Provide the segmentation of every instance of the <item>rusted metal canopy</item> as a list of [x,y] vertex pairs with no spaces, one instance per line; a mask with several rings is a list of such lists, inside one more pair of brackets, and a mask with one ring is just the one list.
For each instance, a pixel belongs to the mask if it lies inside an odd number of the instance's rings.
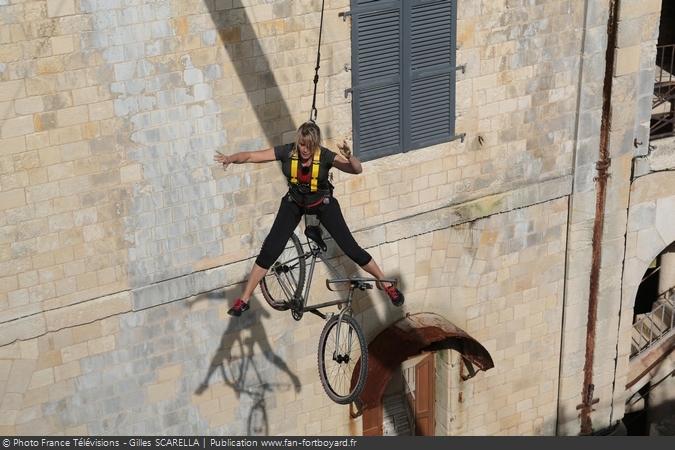
[[406,316],[394,323],[374,338],[368,347],[368,370],[366,384],[360,398],[365,409],[379,404],[386,388],[393,374],[403,361],[424,351],[434,351],[446,349],[451,349],[460,353],[468,364],[469,374],[466,378],[470,378],[475,374],[474,367],[478,370],[488,370],[494,366],[491,356],[483,346],[468,334],[439,315],[432,313],[419,313]]

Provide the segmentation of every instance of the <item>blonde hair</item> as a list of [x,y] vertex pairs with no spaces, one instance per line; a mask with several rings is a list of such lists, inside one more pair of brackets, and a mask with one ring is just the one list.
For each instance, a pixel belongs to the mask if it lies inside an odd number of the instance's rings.
[[313,152],[321,145],[321,133],[320,128],[312,121],[302,123],[298,129],[296,135],[295,143],[291,156],[296,157],[298,153],[300,142],[304,142]]

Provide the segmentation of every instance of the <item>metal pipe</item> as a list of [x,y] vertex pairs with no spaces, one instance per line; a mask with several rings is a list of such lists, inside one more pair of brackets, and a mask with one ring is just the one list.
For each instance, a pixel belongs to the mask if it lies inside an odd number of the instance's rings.
[[609,144],[611,125],[611,112],[612,86],[618,27],[618,18],[619,0],[609,0],[609,15],[607,25],[607,45],[605,57],[605,69],[603,85],[603,100],[600,133],[599,158],[596,164],[597,175],[595,179],[596,183],[596,208],[593,229],[591,270],[589,280],[588,319],[587,320],[585,357],[583,370],[584,374],[581,409],[581,424],[580,435],[590,435],[593,431],[591,415],[593,401],[593,368],[597,319],[597,313],[600,271],[602,263],[602,238],[604,227],[604,215],[606,202],[608,170],[611,163],[609,152]]

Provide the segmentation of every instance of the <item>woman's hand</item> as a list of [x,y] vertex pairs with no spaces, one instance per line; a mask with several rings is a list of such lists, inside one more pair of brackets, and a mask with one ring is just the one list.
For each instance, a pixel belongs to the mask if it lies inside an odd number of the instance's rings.
[[233,156],[225,155],[221,153],[218,151],[216,151],[216,155],[214,156],[214,160],[219,163],[223,165],[223,170],[226,170],[229,164],[230,164],[235,161],[234,160]]
[[362,172],[362,168],[361,163],[358,158],[353,155],[351,148],[347,141],[343,140],[342,144],[338,144],[337,146],[340,152],[333,162],[333,166],[344,172],[354,174],[358,174]]
[[222,165],[225,171],[230,164],[259,163],[274,161],[276,158],[273,147],[263,150],[248,152],[241,152],[230,155],[226,155],[216,150],[216,155],[214,156],[214,160]]
[[352,154],[352,151],[349,145],[346,140],[343,140],[342,144],[338,144],[337,146],[341,153],[348,161]]

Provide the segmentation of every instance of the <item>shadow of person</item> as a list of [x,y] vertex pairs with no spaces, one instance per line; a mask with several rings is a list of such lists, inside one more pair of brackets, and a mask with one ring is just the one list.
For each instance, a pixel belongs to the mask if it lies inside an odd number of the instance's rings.
[[211,291],[202,293],[195,296],[189,299],[185,302],[185,306],[189,308],[195,307],[200,303],[205,301],[208,302],[213,301],[220,302],[224,302],[230,298],[236,298],[239,293],[240,288],[236,286],[225,289],[219,288]]
[[[272,385],[265,380],[261,379],[261,373],[254,367],[255,347],[256,343],[262,355],[279,370],[285,373],[290,379],[296,392],[300,392],[301,388],[300,380],[290,369],[286,363],[272,348],[262,323],[262,319],[271,317],[269,312],[260,307],[253,307],[248,313],[236,318],[232,318],[228,321],[228,325],[221,338],[220,344],[210,363],[206,376],[194,393],[200,395],[208,388],[211,378],[216,371],[220,370],[225,383],[234,389],[238,396],[246,391],[246,380],[252,375],[258,377],[257,383]],[[252,369],[255,373],[251,374]]]
[[[282,90],[277,82],[276,75],[269,60],[268,54],[256,33],[258,23],[250,10],[239,2],[224,6],[213,0],[204,0],[219,38],[217,42],[221,45],[230,61],[245,95],[248,101],[244,101],[236,94],[221,97],[223,101],[227,101],[236,108],[225,125],[234,140],[233,144],[242,150],[251,150],[260,147],[260,139],[249,139],[239,136],[244,117],[251,112],[263,131],[268,142],[279,144],[283,134],[297,128],[289,105]],[[270,2],[275,17],[286,17],[290,15],[289,6],[281,3],[288,2]],[[264,93],[265,101],[259,101],[260,92]],[[306,80],[311,83],[310,73],[308,73]]]

